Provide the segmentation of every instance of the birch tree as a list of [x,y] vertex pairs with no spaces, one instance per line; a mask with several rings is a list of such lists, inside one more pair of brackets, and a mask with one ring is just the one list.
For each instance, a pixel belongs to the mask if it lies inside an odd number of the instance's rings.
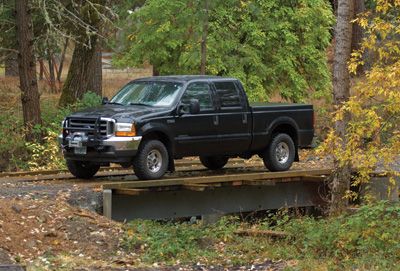
[[[334,103],[337,108],[341,107],[349,100],[350,94],[350,75],[348,65],[351,56],[352,40],[352,23],[354,12],[354,0],[338,0],[337,19],[335,30],[335,45],[333,73],[333,93]],[[343,211],[347,204],[347,199],[345,196],[350,187],[351,165],[349,161],[343,162],[337,159],[335,161],[335,170],[331,184],[331,212],[334,213]],[[341,143],[336,146],[344,151],[346,147],[347,141],[346,129],[351,115],[347,112],[335,121],[334,128],[335,135]]]

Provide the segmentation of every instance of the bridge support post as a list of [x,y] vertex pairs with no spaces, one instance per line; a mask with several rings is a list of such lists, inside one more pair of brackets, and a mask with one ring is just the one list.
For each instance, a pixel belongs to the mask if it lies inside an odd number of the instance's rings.
[[110,189],[107,189],[103,190],[103,215],[108,218],[111,219],[112,219],[112,190]]
[[400,178],[397,177],[393,177],[394,183],[390,180],[390,177],[385,176],[379,177],[381,176],[375,176],[370,178],[370,182],[362,188],[361,194],[364,196],[369,196],[378,201],[381,200],[386,200],[390,201],[395,202],[399,201],[399,192]]

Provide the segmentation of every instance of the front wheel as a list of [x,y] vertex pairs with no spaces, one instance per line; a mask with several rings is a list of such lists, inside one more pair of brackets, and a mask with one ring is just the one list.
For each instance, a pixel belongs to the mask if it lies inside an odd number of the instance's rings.
[[227,163],[228,161],[228,157],[220,156],[200,156],[200,160],[203,165],[209,169],[214,170],[222,169]]
[[166,148],[163,143],[157,140],[150,140],[142,143],[142,144],[137,154],[134,159],[133,164],[134,171],[137,177],[144,180],[153,179],[158,179],[162,177],[165,173],[167,171],[169,160],[168,152]]
[[93,164],[89,162],[80,161],[74,160],[67,160],[66,162],[68,170],[72,173],[71,174],[78,178],[85,179],[89,179],[93,177],[98,171],[100,167],[100,165]]
[[263,157],[264,165],[271,171],[285,171],[289,169],[294,161],[295,157],[295,147],[294,143],[292,139],[289,135],[282,133],[275,135],[264,153],[262,159]]

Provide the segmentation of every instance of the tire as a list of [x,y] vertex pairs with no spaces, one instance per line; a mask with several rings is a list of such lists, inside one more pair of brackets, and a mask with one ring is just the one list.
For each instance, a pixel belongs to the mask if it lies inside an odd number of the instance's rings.
[[215,170],[222,169],[227,163],[229,158],[228,157],[220,156],[200,156],[200,160],[203,165],[207,168],[211,170]]
[[295,157],[295,153],[296,149],[293,140],[288,134],[281,133],[273,136],[273,137],[269,145],[263,155],[263,160],[264,164],[269,170],[273,172],[280,171],[287,171],[292,165],[294,161]]
[[164,175],[167,170],[169,162],[169,157],[167,149],[163,143],[157,140],[150,140],[142,143],[140,147],[138,152],[133,161],[133,165],[134,171],[137,177],[142,180],[159,179]]
[[91,179],[98,171],[100,167],[100,165],[93,164],[89,162],[80,161],[74,160],[67,160],[66,162],[68,169],[72,175],[73,175],[78,178],[85,179]]

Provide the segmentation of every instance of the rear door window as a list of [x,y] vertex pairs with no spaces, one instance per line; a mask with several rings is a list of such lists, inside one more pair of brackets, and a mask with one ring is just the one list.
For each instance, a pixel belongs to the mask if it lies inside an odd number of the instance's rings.
[[235,107],[242,107],[241,98],[239,92],[234,82],[230,81],[222,82],[214,82],[215,87],[217,95],[219,99],[220,103],[222,109],[226,108]]

